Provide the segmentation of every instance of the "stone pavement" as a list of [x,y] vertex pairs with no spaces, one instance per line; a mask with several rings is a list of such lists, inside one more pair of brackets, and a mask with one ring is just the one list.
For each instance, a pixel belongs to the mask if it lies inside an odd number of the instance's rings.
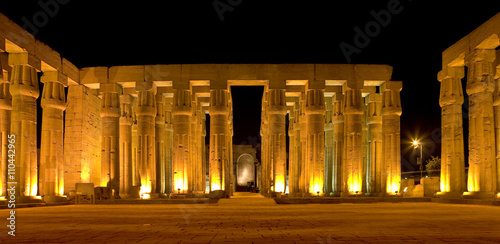
[[[8,210],[0,210],[0,243],[221,243],[225,242],[248,243],[391,243],[438,243],[442,242],[459,243],[500,243],[500,207],[488,206],[431,203],[394,203],[344,204],[309,204],[261,206],[254,207],[250,206],[206,204],[154,205],[77,205],[16,209],[16,237],[7,236],[7,225]],[[244,200],[251,202],[253,200],[245,197]]]

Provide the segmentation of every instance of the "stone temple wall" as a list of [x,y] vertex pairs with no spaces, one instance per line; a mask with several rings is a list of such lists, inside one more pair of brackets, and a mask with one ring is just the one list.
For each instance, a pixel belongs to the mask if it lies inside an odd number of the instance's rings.
[[65,194],[74,189],[76,183],[92,183],[96,186],[100,185],[101,142],[101,118],[99,114],[100,103],[100,99],[97,95],[97,92],[84,86],[70,86],[68,93],[68,104],[66,114],[64,146],[65,156],[64,174],[65,184]]

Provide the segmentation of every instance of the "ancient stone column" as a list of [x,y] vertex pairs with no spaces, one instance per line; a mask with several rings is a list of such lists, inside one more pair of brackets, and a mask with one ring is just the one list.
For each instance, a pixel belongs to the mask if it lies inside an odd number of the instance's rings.
[[148,89],[144,89],[138,90],[137,107],[136,113],[137,117],[138,150],[137,153],[137,166],[139,174],[139,179],[141,186],[141,194],[146,193],[152,194],[157,193],[156,178],[155,142],[155,117],[157,112],[156,107],[155,87]]
[[495,89],[495,85],[493,79],[493,68],[492,63],[495,59],[495,50],[477,49],[470,52],[466,58],[466,64],[468,67],[467,85],[466,90],[469,95],[469,150],[468,195],[476,197],[489,197],[494,195],[496,191],[496,166],[495,137],[493,99],[493,93]]
[[383,172],[383,183],[384,181],[386,186],[382,185],[382,189],[386,188],[384,192],[391,195],[400,192],[401,170],[400,127],[400,117],[402,112],[401,105],[400,92],[402,88],[402,82],[398,81],[387,81],[381,86],[382,98],[382,118],[383,150],[383,157],[385,161]]
[[333,97],[325,97],[325,109],[326,107],[324,131],[325,137],[325,178],[324,183],[325,193],[328,195],[333,192],[333,181],[334,177],[333,164],[334,160],[333,149],[334,144],[333,143],[333,138],[334,134],[333,129]]
[[[496,175],[497,185],[497,192],[500,190],[500,66],[499,64],[496,68],[495,83],[495,91],[493,96],[494,102],[495,129],[496,161],[497,177]],[[500,198],[500,195],[497,193],[497,198]]]
[[165,110],[165,150],[166,154],[165,165],[165,170],[163,174],[165,178],[165,188],[163,192],[168,195],[173,191],[172,176],[173,172],[172,171],[173,161],[172,157],[173,153],[173,118],[172,113],[173,103],[172,105],[173,99],[171,98],[165,98],[164,104]]
[[363,171],[362,129],[362,117],[364,112],[363,107],[363,101],[361,93],[361,89],[351,88],[345,83],[344,88],[345,103],[344,104],[345,124],[344,122],[345,130],[345,149],[346,163],[343,169],[347,186],[346,192],[341,192],[345,196],[352,194],[360,195],[362,193]]
[[8,135],[10,135],[10,127],[11,113],[12,105],[11,107],[12,98],[9,89],[10,85],[6,79],[8,77],[2,77],[0,80],[0,134],[1,146],[0,150],[1,154],[0,163],[0,196],[7,196],[8,168],[8,143]]
[[307,96],[305,92],[300,94],[299,101],[299,123],[300,129],[299,134],[300,146],[299,151],[300,149],[300,161],[299,165],[300,177],[299,183],[300,191],[303,197],[307,197],[310,196],[309,191],[309,186],[310,182],[306,179],[307,177],[307,172],[309,172],[308,162],[307,157],[308,159],[308,151],[307,142],[308,144],[307,135],[307,117],[305,111]]
[[166,165],[165,130],[165,112],[162,93],[156,93],[156,105],[155,128],[155,145],[156,177],[157,193],[164,194],[165,190],[165,181],[166,183],[165,175]]
[[307,91],[307,96],[305,112],[307,118],[306,122],[307,144],[307,162],[308,168],[306,181],[309,181],[309,186],[308,193],[312,195],[324,195],[324,173],[325,163],[324,159],[325,153],[325,146],[324,123],[325,110],[324,91],[320,89],[311,89]]
[[100,92],[102,96],[100,113],[102,120],[102,135],[101,158],[101,186],[107,186],[114,190],[114,196],[119,197],[120,172],[119,163],[119,119],[120,115],[119,98],[120,87],[115,83],[104,83],[100,85]]
[[[10,133],[14,135],[16,140],[15,145],[16,151],[14,159],[16,166],[16,180],[18,183],[16,193],[17,196],[36,196],[38,193],[38,183],[37,152],[37,105],[36,100],[39,95],[39,91],[38,78],[36,69],[28,65],[24,62],[22,53],[17,54],[11,53],[9,56],[9,63],[12,67],[12,72],[10,90],[12,97],[11,128]],[[21,197],[15,199],[23,202]]]
[[262,102],[261,124],[260,133],[262,139],[261,140],[262,145],[261,146],[261,170],[262,168],[261,177],[261,182],[260,193],[265,196],[270,193],[271,182],[270,180],[271,178],[269,160],[269,152],[268,147],[269,143],[268,138],[268,127],[267,104],[267,91],[264,91]]
[[377,195],[385,193],[385,189],[382,189],[382,180],[381,173],[383,170],[383,164],[384,160],[383,156],[382,143],[382,95],[378,93],[373,93],[367,96],[367,102],[368,103],[367,110],[368,138],[368,163],[367,192],[373,195]]
[[442,118],[441,126],[442,130],[441,159],[441,176],[440,178],[441,192],[438,194],[443,196],[458,197],[466,190],[465,179],[464,144],[463,134],[462,107],[464,100],[462,85],[461,80],[464,75],[464,67],[448,67],[439,72],[438,79],[441,83],[440,94],[440,98],[439,102],[442,109]]
[[173,120],[173,187],[172,191],[175,193],[187,193],[191,191],[188,187],[188,173],[190,169],[190,152],[191,118],[192,114],[191,101],[191,91],[187,90],[175,89],[174,91],[173,108],[172,110]]
[[63,150],[64,146],[63,142],[64,120],[64,111],[66,108],[66,100],[64,86],[59,80],[59,71],[45,71],[41,79],[44,84],[41,101],[42,113],[42,128],[40,154],[40,195],[45,195],[45,201],[56,201],[58,196],[64,196],[64,157]]
[[290,196],[297,196],[300,192],[300,188],[299,184],[300,178],[300,135],[298,119],[299,115],[299,109],[298,98],[294,104],[293,109],[290,111],[289,116],[290,121],[289,124],[289,132],[288,130],[289,138],[289,192]]
[[120,182],[119,193],[121,198],[127,198],[131,196],[131,192],[133,184],[133,180],[132,151],[132,126],[133,122],[132,107],[132,95],[125,94],[120,96],[120,103],[121,115],[119,119],[119,170],[119,176]]
[[228,125],[229,114],[228,99],[229,94],[227,90],[219,89],[213,89],[210,93],[210,107],[209,111],[210,115],[210,166],[209,170],[210,186],[210,191],[219,190],[225,190],[227,194],[231,190],[225,188],[225,180],[231,180],[224,178],[226,171],[230,169],[227,166],[230,161],[228,143],[228,137],[227,133],[229,132]]
[[201,158],[201,167],[200,178],[201,176],[200,182],[199,180],[200,186],[199,187],[200,191],[206,191],[206,174],[207,170],[206,151],[205,147],[206,131],[206,115],[204,111],[202,109],[201,114],[201,122],[200,147],[200,152],[199,154]]
[[272,178],[274,183],[273,192],[280,192],[284,193],[286,188],[286,127],[285,123],[286,111],[286,104],[285,89],[270,89],[268,92],[268,105],[267,109],[269,120],[269,137],[270,163],[273,169],[272,174]]
[[335,196],[339,196],[341,191],[347,191],[347,184],[343,184],[343,175],[344,147],[344,108],[343,104],[344,96],[339,92],[335,94],[333,101],[332,119],[333,127],[333,147],[332,145],[333,153],[333,169],[332,190]]

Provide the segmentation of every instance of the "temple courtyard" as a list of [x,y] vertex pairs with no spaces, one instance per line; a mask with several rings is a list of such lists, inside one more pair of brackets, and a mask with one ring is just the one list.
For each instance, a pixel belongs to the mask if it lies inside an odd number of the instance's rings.
[[[248,243],[418,243],[500,243],[500,219],[500,207],[494,206],[410,202],[394,203],[290,204],[275,204],[271,198],[244,198],[242,199],[221,199],[218,203],[196,204],[98,205],[74,205],[50,207],[40,207],[16,209],[16,237],[7,236],[7,233],[0,233],[0,243],[221,243],[225,242]],[[5,216],[9,210],[0,210],[0,215]]]

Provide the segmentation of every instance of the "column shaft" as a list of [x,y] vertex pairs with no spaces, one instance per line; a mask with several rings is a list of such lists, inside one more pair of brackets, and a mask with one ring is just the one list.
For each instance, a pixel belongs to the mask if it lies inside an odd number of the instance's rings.
[[157,193],[161,194],[165,194],[165,181],[166,183],[165,175],[166,167],[165,128],[165,112],[163,100],[163,94],[159,93],[156,96],[156,105],[155,128],[155,145],[156,177]]
[[441,125],[442,129],[441,162],[441,172],[440,183],[441,195],[446,194],[450,194],[458,197],[466,190],[465,179],[464,147],[462,113],[462,105],[464,101],[463,91],[461,81],[464,75],[464,71],[463,67],[447,67],[439,73],[438,78],[441,82],[440,93],[440,105],[442,109],[442,119]]
[[172,113],[173,117],[173,187],[172,191],[176,193],[180,192],[185,193],[192,191],[188,187],[188,178],[190,143],[191,128],[190,128],[192,112],[191,103],[191,92],[188,90],[174,90],[174,97]]
[[39,95],[37,70],[28,65],[14,65],[12,69],[12,74],[10,90],[12,97],[11,128],[11,134],[15,135],[15,144],[16,152],[14,157],[16,166],[16,180],[18,183],[16,193],[17,196],[34,196],[38,195],[37,158],[37,107],[36,100]]
[[227,144],[229,130],[228,127],[228,120],[229,112],[228,103],[229,95],[227,90],[218,89],[216,90],[211,90],[210,99],[210,107],[209,111],[210,115],[210,165],[209,171],[210,175],[210,191],[219,190],[231,191],[225,188],[225,181],[231,179],[225,179],[225,172],[231,169],[226,166],[230,163],[228,143]]
[[400,131],[400,118],[402,111],[401,107],[400,92],[402,88],[402,82],[390,81],[386,81],[382,87],[383,96],[382,101],[382,122],[383,144],[383,157],[385,160],[384,178],[385,186],[383,184],[381,189],[385,189],[386,194],[393,194],[400,191],[401,171]]
[[272,173],[273,185],[274,186],[272,190],[275,192],[280,192],[284,193],[286,188],[286,120],[286,104],[285,89],[270,89],[268,93],[269,97],[268,107],[269,121],[270,157],[270,163],[273,169]]
[[45,201],[50,197],[64,195],[64,159],[63,148],[64,112],[66,108],[66,102],[64,86],[57,81],[58,75],[56,70],[52,72],[45,72],[41,79],[44,83],[41,105],[42,109],[42,129],[40,155],[40,194],[45,196]]
[[119,90],[119,86],[114,83],[105,83],[100,85],[100,91],[102,96],[101,105],[101,110],[100,114],[102,118],[102,135],[101,158],[101,186],[107,186],[114,190],[114,196],[119,196],[119,188],[120,180],[119,178],[120,174],[119,161],[119,122],[120,112],[119,103],[120,103],[118,94]]
[[137,118],[138,150],[137,155],[137,164],[139,175],[139,179],[141,187],[141,193],[148,193],[150,194],[157,193],[156,178],[155,141],[155,132],[156,98],[154,89],[150,90],[144,90],[138,91],[137,112],[136,110]]
[[333,109],[333,116],[332,120],[333,126],[333,169],[332,190],[335,195],[339,195],[341,191],[347,191],[347,186],[345,183],[343,186],[343,174],[344,148],[344,109],[343,102],[344,98],[342,94],[336,93],[335,95]]
[[119,160],[120,176],[119,174],[120,184],[119,193],[121,198],[126,198],[131,196],[131,191],[133,184],[132,147],[132,125],[133,121],[132,110],[132,95],[120,95],[120,101],[121,115],[119,119],[120,126],[119,127]]
[[493,195],[496,191],[496,162],[495,158],[496,154],[495,150],[494,119],[493,98],[492,94],[494,90],[493,73],[493,69],[492,64],[495,59],[495,50],[473,50],[466,59],[466,64],[469,66],[466,91],[469,95],[469,152],[468,191],[475,195]]
[[12,108],[11,104],[12,100],[9,89],[10,84],[3,81],[6,83],[0,83],[0,136],[1,144],[0,150],[1,154],[0,163],[0,196],[7,196],[8,167],[8,135],[10,135],[10,131],[11,113]]
[[333,97],[325,97],[326,110],[325,117],[325,167],[325,184],[324,182],[325,188],[325,192],[328,196],[333,191],[332,186],[333,188],[334,170],[333,172],[334,166],[333,168],[334,158],[333,151],[334,141],[333,120],[332,122],[333,116]]
[[307,163],[308,169],[306,181],[309,181],[309,186],[308,193],[314,195],[324,193],[324,169],[325,165],[324,156],[325,145],[324,128],[325,104],[324,97],[324,91],[319,89],[312,89],[307,92],[307,96],[305,112],[307,119],[306,125],[307,141]]
[[383,139],[382,132],[382,95],[375,93],[368,96],[367,120],[368,128],[368,177],[367,192],[371,194],[378,194],[385,193],[385,189],[382,188],[382,174],[384,157],[383,159],[382,140]]
[[344,122],[345,130],[345,154],[346,158],[344,159],[345,163],[345,168],[343,168],[344,175],[347,188],[343,194],[361,194],[362,192],[363,171],[362,130],[363,103],[360,89],[352,89],[345,85],[344,84],[345,92],[344,90],[345,100],[345,124]]

